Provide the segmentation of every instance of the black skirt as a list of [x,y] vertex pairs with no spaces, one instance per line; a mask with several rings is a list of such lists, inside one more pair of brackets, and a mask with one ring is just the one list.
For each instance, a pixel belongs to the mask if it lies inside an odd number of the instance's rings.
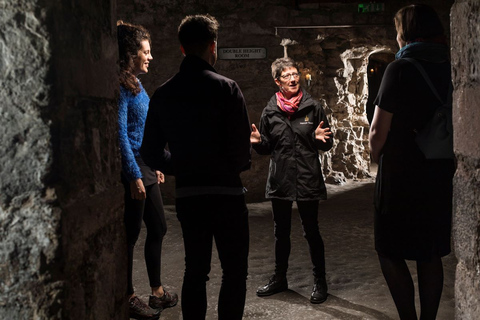
[[450,253],[451,249],[450,245],[452,212],[452,182],[454,171],[454,160],[426,160],[415,163],[405,163],[402,159],[383,157],[380,162],[377,176],[375,196],[375,218],[374,222],[375,248],[380,255],[392,258],[399,258],[411,260],[427,260],[435,256],[444,256]]

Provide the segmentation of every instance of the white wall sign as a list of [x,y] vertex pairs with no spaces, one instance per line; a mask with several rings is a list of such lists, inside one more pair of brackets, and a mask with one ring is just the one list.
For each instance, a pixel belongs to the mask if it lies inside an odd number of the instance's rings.
[[266,59],[266,48],[218,48],[218,58],[226,60],[235,59]]

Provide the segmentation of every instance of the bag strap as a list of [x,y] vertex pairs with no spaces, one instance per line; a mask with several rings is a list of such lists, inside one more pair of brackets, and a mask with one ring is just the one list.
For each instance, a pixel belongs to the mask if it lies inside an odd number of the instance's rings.
[[418,61],[412,58],[401,58],[403,59],[410,62],[411,63],[415,66],[422,75],[437,99],[443,104],[445,104],[445,102],[441,98],[438,93],[438,92],[434,86],[425,70]]

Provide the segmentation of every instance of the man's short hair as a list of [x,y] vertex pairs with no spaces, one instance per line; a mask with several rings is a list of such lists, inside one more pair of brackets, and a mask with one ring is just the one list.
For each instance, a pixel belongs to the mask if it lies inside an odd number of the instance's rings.
[[189,54],[202,55],[207,49],[212,42],[217,40],[219,23],[213,16],[207,14],[205,15],[189,15],[184,18],[178,28],[178,37],[181,44],[185,51],[185,54]]

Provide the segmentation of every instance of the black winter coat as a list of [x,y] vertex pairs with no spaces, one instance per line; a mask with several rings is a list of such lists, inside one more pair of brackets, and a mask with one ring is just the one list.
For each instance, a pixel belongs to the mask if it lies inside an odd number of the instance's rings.
[[171,153],[172,170],[176,178],[177,196],[179,188],[212,186],[227,187],[241,187],[239,173],[250,168],[251,163],[250,124],[243,94],[236,82],[218,74],[212,66],[202,59],[193,55],[186,55],[180,67],[180,72],[157,89],[151,99],[145,126],[143,142],[140,152],[145,162],[153,168],[163,169],[164,148],[167,143]]
[[303,91],[303,96],[298,109],[290,118],[278,108],[275,94],[271,99],[263,111],[259,129],[261,135],[262,143],[252,145],[256,152],[263,155],[271,155],[268,178],[266,189],[266,198],[275,198],[293,201],[304,201],[326,199],[327,193],[322,173],[318,150],[326,151],[330,150],[333,144],[333,136],[325,142],[315,139],[315,130],[321,121],[325,121],[323,127],[330,127],[321,103],[313,98],[307,92]]

